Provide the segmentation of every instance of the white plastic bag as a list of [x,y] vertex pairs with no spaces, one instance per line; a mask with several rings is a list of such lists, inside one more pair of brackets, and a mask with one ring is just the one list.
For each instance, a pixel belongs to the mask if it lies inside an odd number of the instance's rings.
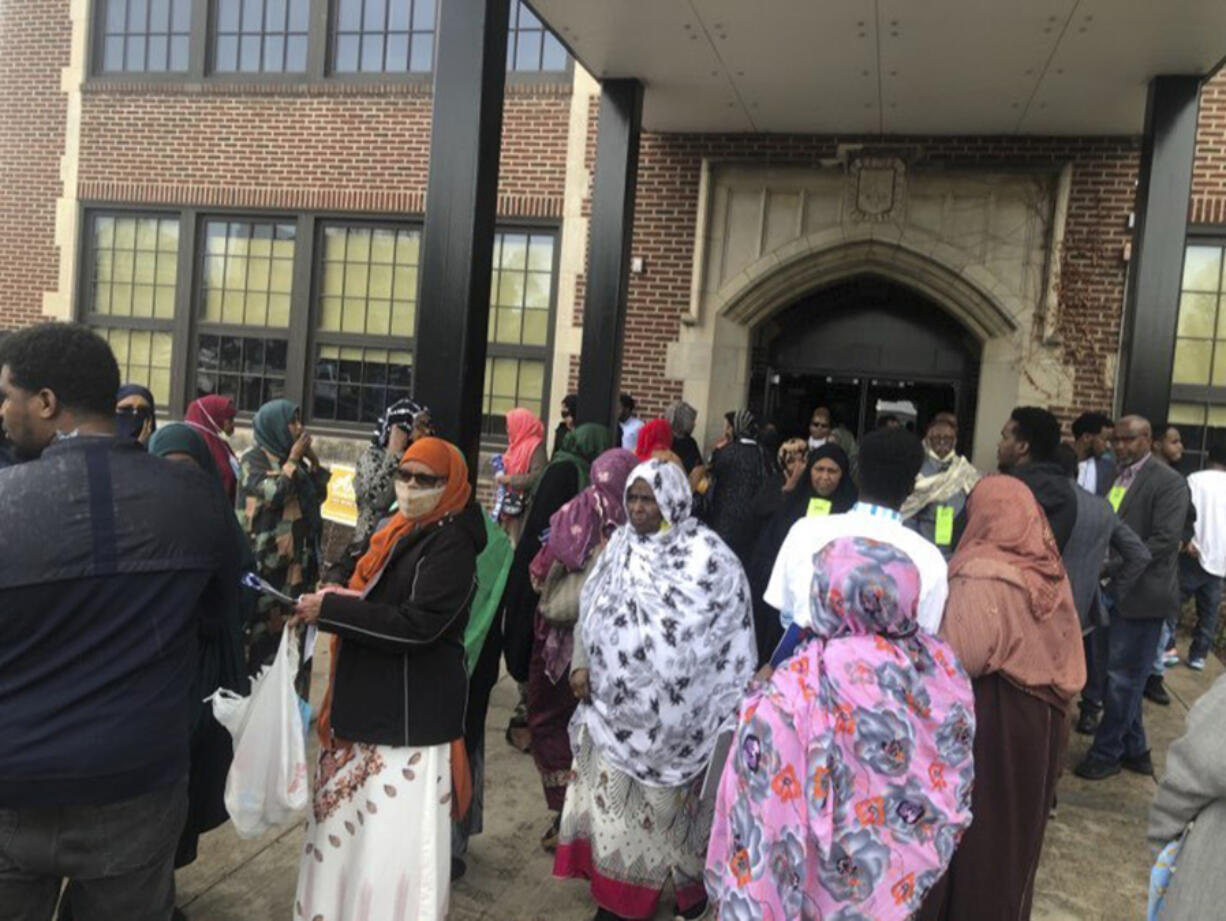
[[276,659],[253,683],[250,697],[242,697],[223,689],[211,696],[214,716],[232,735],[234,755],[225,786],[224,802],[238,834],[245,838],[257,837],[269,829],[291,823],[308,803],[309,793],[304,729],[294,682],[300,659],[297,631],[288,628],[283,631]]

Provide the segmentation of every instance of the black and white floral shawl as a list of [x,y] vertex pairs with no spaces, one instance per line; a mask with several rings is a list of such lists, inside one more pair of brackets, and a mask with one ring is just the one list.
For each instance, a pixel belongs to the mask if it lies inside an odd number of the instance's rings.
[[573,742],[584,726],[609,763],[649,786],[680,786],[705,770],[722,724],[735,712],[757,663],[749,585],[738,558],[714,532],[691,516],[692,493],[683,471],[673,463],[656,459],[637,466],[627,479],[627,489],[641,479],[652,488],[666,524],[658,534],[640,536],[629,523],[616,530],[585,584],[581,594],[581,633],[590,663],[591,699],[580,705],[571,724]]

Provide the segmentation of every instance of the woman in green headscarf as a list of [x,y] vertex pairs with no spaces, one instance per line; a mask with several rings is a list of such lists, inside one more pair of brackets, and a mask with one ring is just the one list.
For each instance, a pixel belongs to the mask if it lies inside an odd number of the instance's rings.
[[520,705],[513,716],[507,732],[508,741],[522,750],[527,751],[526,689],[533,642],[534,618],[539,599],[528,570],[541,547],[540,537],[555,512],[589,485],[590,463],[611,447],[613,440],[609,427],[587,422],[569,433],[538,481],[525,516],[525,521],[515,553],[501,607],[503,650],[509,673],[520,685]]
[[[242,456],[237,499],[238,516],[252,545],[259,575],[284,594],[293,597],[315,590],[320,570],[322,527],[321,508],[331,474],[314,455],[311,436],[303,427],[298,406],[287,399],[275,399],[261,406],[253,420],[255,445]],[[254,620],[247,625],[248,669],[253,674],[276,654],[282,626],[293,613],[269,596],[260,595]]]
[[[217,603],[210,606],[216,616],[201,625],[198,640],[198,654],[190,717],[192,726],[187,819],[176,850],[175,868],[185,866],[196,860],[198,836],[228,821],[224,800],[224,788],[233,754],[230,733],[215,720],[204,699],[220,687],[243,695],[250,693],[242,650],[242,627],[255,604],[254,592],[241,586],[241,575],[254,569],[255,563],[249,544],[235,517],[231,514],[232,532],[224,557],[224,576],[219,581]],[[147,449],[153,455],[198,466],[208,477],[201,479],[201,489],[215,493],[217,503],[229,505],[211,453],[202,436],[187,424],[173,423],[158,428],[151,437]]]

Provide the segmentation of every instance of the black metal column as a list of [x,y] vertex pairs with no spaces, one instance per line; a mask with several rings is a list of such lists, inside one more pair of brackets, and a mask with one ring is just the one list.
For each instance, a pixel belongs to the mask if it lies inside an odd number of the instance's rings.
[[1165,419],[1169,409],[1173,361],[1198,114],[1200,76],[1155,76],[1149,87],[1125,320],[1121,408],[1123,412],[1144,415],[1156,424]]
[[442,0],[438,20],[435,62],[431,150],[420,268],[421,272],[414,375],[416,397],[430,407],[441,435],[460,446],[475,477],[479,449],[503,105],[504,97],[509,0]]
[[580,361],[578,421],[614,424],[622,359],[630,251],[632,238],[643,92],[642,84],[633,78],[603,81],[598,125],[596,166],[589,234],[588,269],[583,314],[582,352]]

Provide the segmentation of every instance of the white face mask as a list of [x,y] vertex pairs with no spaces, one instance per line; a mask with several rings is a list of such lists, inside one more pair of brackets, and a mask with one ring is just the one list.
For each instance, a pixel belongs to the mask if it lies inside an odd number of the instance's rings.
[[438,487],[430,489],[424,489],[408,484],[396,482],[394,486],[397,498],[398,512],[407,519],[413,520],[421,518],[431,513],[438,506],[446,487]]

